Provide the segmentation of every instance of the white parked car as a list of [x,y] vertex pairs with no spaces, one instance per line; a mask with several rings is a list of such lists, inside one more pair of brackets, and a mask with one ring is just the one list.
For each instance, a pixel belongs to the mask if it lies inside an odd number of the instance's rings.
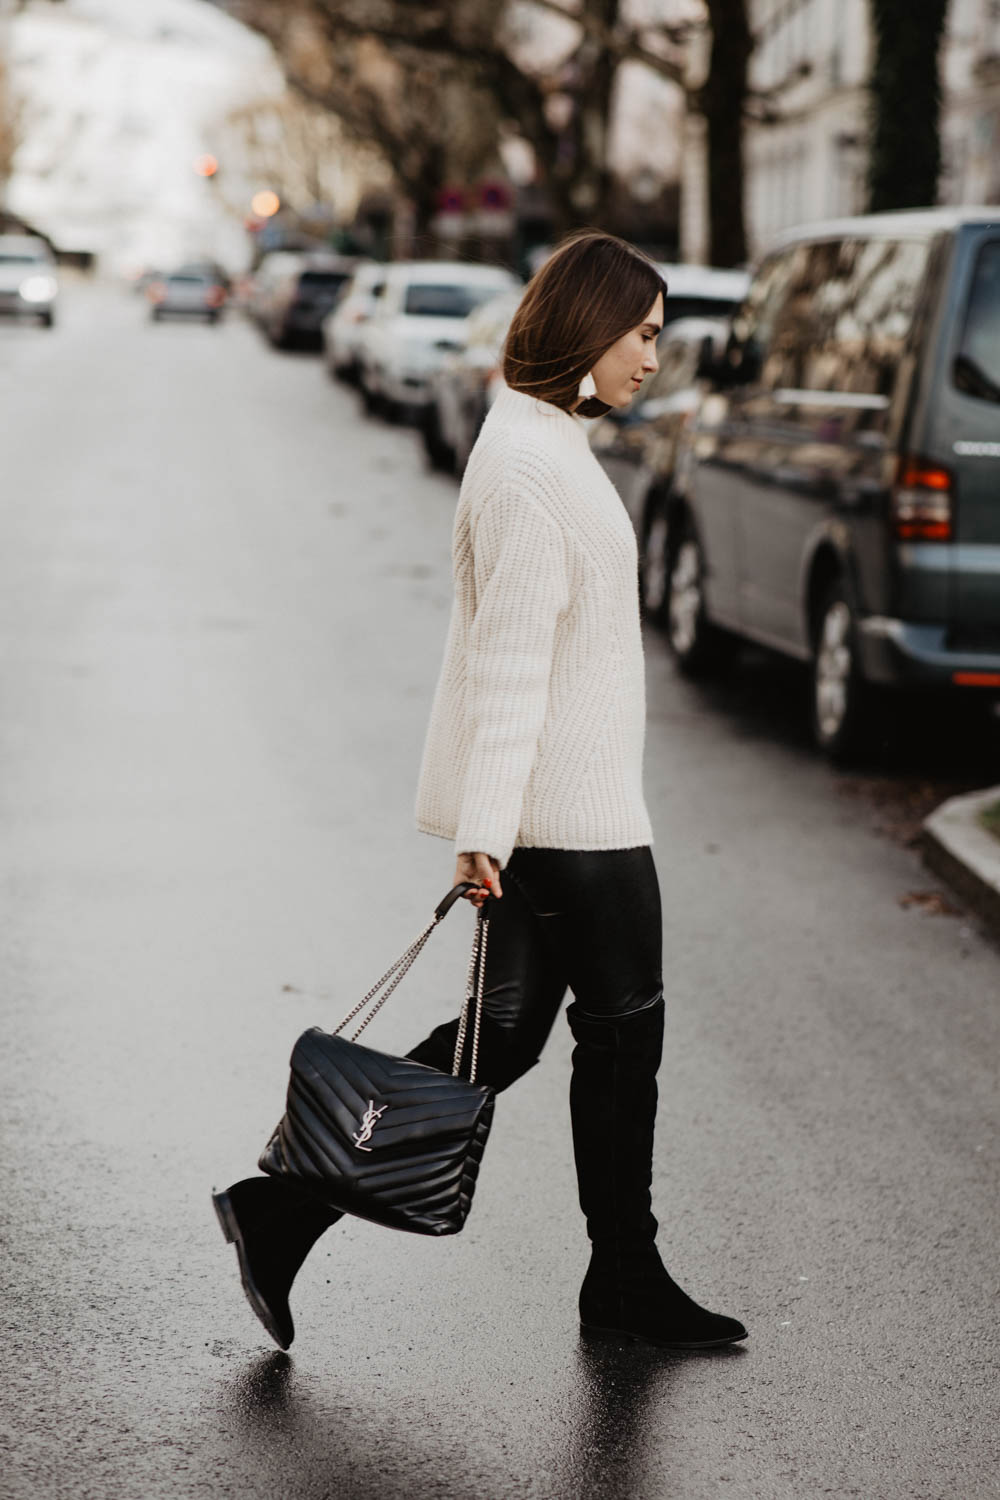
[[371,317],[385,281],[385,266],[377,261],[358,265],[346,286],[342,289],[334,306],[323,321],[321,328],[325,363],[332,378],[356,379],[358,371],[358,354],[364,326]]
[[36,236],[16,234],[1,234],[0,239],[0,314],[13,317],[33,316],[49,329],[54,326],[58,287],[55,259],[46,241]]
[[385,284],[372,316],[364,326],[359,351],[359,377],[366,408],[394,417],[418,415],[430,397],[430,378],[446,355],[464,346],[465,320],[476,307],[503,291],[515,289],[521,284],[512,273],[502,268],[461,262],[399,262],[385,266]]

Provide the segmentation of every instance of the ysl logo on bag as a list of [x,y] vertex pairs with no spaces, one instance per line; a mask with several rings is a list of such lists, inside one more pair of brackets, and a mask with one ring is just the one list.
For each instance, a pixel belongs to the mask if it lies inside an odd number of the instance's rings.
[[377,1110],[374,1105],[374,1100],[370,1100],[369,1105],[361,1121],[361,1129],[351,1137],[359,1149],[368,1151],[372,1149],[363,1143],[370,1140],[376,1123],[389,1105],[384,1105]]

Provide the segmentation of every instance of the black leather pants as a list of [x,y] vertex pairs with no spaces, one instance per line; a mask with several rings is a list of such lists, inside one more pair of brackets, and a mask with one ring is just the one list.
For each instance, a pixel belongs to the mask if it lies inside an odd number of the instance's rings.
[[[662,995],[662,927],[659,888],[651,850],[645,846],[626,850],[578,851],[517,848],[502,874],[503,898],[490,901],[490,921],[479,1077],[499,1090],[507,1087],[537,1062],[568,987],[572,989],[578,1014],[611,1021],[655,1004]],[[409,1054],[412,1058],[450,1070],[457,1022],[441,1025]]]

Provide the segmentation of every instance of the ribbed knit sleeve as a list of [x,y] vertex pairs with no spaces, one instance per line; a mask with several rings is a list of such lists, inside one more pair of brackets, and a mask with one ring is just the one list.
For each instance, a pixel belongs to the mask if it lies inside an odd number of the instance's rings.
[[556,623],[569,598],[564,537],[522,484],[514,485],[508,479],[484,503],[471,530],[476,604],[467,645],[466,715],[471,748],[459,805],[456,852],[483,851],[505,866],[518,834],[525,788],[532,768],[547,706]]

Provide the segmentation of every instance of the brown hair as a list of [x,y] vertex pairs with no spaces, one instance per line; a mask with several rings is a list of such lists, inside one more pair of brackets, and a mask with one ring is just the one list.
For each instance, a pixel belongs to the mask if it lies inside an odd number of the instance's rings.
[[[502,375],[509,387],[547,401],[567,411],[577,403],[580,380],[618,339],[641,323],[659,292],[666,298],[667,286],[654,262],[625,241],[599,230],[580,230],[565,238],[528,283],[505,340]],[[610,409],[594,396],[576,408],[584,416],[598,415]]]

